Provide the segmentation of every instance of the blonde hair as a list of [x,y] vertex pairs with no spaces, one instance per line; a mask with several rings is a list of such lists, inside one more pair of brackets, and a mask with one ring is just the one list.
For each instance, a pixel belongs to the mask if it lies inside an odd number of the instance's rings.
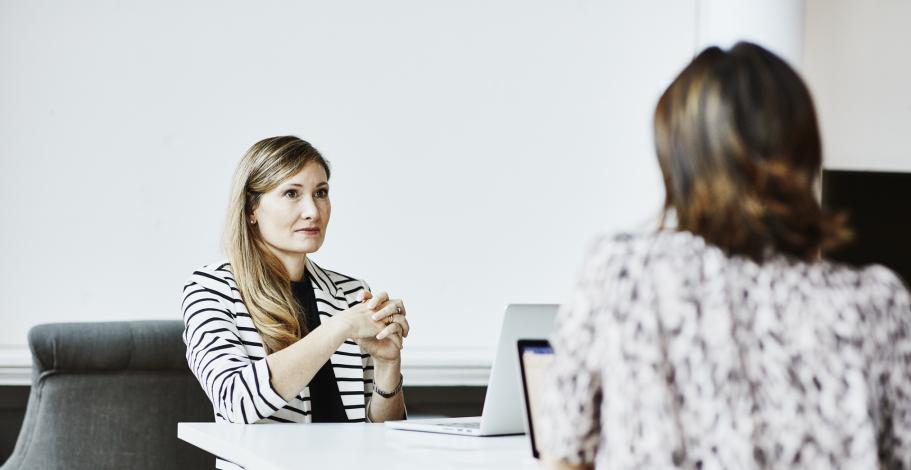
[[242,158],[236,170],[231,191],[229,210],[225,230],[225,247],[240,294],[261,336],[267,353],[278,351],[292,344],[307,333],[306,326],[300,323],[298,315],[301,309],[292,292],[290,277],[281,261],[269,251],[251,220],[251,216],[263,194],[274,189],[288,178],[300,172],[308,163],[315,162],[323,167],[328,178],[330,170],[327,162],[311,144],[295,136],[280,136],[261,140],[253,145]]

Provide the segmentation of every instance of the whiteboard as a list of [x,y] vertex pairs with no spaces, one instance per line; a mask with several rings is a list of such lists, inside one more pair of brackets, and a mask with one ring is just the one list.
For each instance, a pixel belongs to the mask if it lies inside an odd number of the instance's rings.
[[651,143],[651,112],[660,92],[692,55],[694,44],[694,1],[505,0],[444,2],[411,0],[326,2],[157,1],[153,2],[7,0],[0,3],[0,215],[0,311],[3,321],[0,346],[24,346],[28,327],[42,322],[180,318],[180,290],[192,269],[221,258],[220,239],[231,174],[244,151],[258,139],[290,133],[312,142],[332,163],[332,215],[326,243],[312,258],[323,267],[366,279],[375,291],[384,290],[406,301],[413,329],[405,350],[405,363],[432,359],[451,364],[490,357],[507,302],[560,302],[568,296],[587,244],[597,233],[653,227],[664,194]]

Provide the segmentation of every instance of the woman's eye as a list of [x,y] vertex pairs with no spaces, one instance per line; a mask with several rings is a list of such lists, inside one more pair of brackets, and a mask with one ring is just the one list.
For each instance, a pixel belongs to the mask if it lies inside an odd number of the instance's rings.
[[285,191],[284,196],[288,198],[292,198],[292,199],[297,197],[297,191],[292,189],[293,190],[289,190]]
[[320,199],[329,197],[328,196],[328,190],[326,189],[320,189],[315,192],[315,197]]

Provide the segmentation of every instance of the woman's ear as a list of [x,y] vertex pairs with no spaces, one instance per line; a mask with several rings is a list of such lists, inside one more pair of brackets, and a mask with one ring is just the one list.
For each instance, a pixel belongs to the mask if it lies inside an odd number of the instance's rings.
[[255,206],[251,209],[248,215],[248,221],[250,225],[256,225],[257,221],[256,215],[256,211],[258,207],[258,202],[257,200]]

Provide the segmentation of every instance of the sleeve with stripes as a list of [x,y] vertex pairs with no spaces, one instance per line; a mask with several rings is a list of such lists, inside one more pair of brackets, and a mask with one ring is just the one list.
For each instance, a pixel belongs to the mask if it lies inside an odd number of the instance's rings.
[[247,353],[240,338],[232,309],[222,300],[231,298],[219,289],[197,283],[191,277],[184,289],[182,308],[185,327],[183,337],[187,350],[186,354],[189,367],[199,381],[210,400],[217,415],[232,423],[254,423],[264,420],[286,405],[286,401],[280,397],[271,384],[271,375],[265,358],[254,358]]

